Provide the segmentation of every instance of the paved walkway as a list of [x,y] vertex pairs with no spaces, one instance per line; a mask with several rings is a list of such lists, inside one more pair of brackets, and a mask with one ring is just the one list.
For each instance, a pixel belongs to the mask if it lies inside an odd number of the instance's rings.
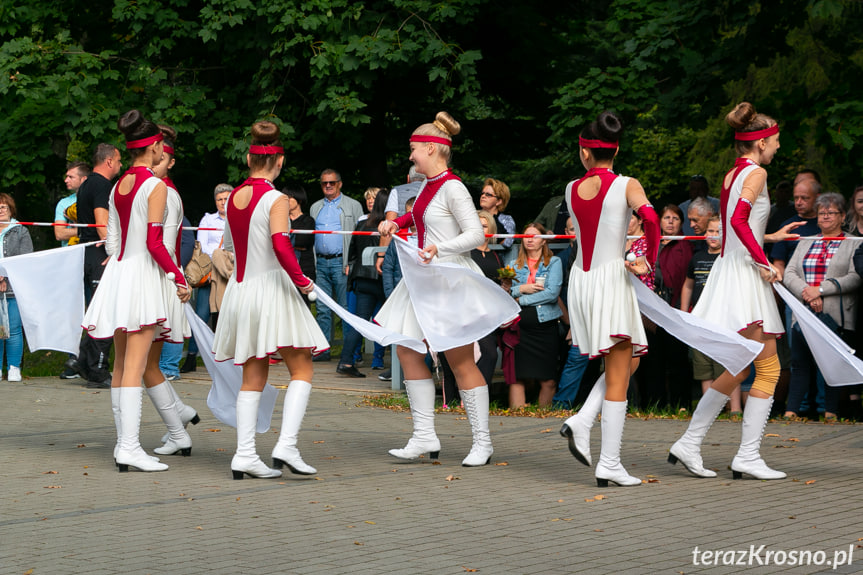
[[[491,417],[496,452],[490,467],[463,469],[459,463],[470,447],[470,427],[464,416],[449,412],[436,418],[443,445],[440,463],[403,464],[387,455],[387,449],[404,445],[412,427],[408,414],[361,406],[362,393],[322,388],[368,386],[386,390],[387,384],[333,377],[334,365],[316,365],[318,381],[299,440],[305,460],[320,470],[316,477],[288,476],[278,480],[231,480],[229,465],[235,444],[233,430],[213,419],[206,407],[207,384],[196,379],[175,385],[187,402],[199,410],[203,422],[190,430],[195,443],[192,458],[168,457],[169,472],[118,474],[110,456],[116,437],[107,394],[55,379],[30,379],[21,384],[0,383],[0,502],[0,574],[140,574],[416,574],[727,573],[858,573],[863,569],[863,438],[857,425],[769,424],[763,450],[768,463],[790,474],[782,482],[732,481],[728,466],[739,438],[739,423],[720,421],[711,429],[704,451],[706,464],[720,472],[717,479],[697,479],[665,462],[668,447],[684,429],[685,422],[629,419],[622,454],[629,470],[649,482],[634,488],[596,488],[591,471],[570,457],[556,419]],[[141,440],[150,451],[165,430],[149,402],[145,400]],[[747,563],[754,544],[753,566],[720,566],[702,551],[745,551]],[[808,551],[831,565],[793,567],[772,564],[792,551]],[[266,459],[276,441],[275,431],[258,436],[259,451]],[[599,452],[599,426],[595,428],[593,451]],[[844,564],[833,570],[833,561],[844,551]],[[766,552],[784,552],[767,562]]]

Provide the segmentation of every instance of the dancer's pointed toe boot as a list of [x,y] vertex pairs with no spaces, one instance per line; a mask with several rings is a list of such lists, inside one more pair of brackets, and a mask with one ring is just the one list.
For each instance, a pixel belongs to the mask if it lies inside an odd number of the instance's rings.
[[611,481],[619,486],[633,486],[642,484],[640,479],[629,475],[621,463],[620,458],[620,451],[624,426],[627,410],[627,401],[617,402],[604,400],[602,407],[601,429],[602,433],[600,458],[595,470],[596,483],[600,487],[607,487]]
[[413,434],[405,446],[400,449],[392,449],[387,452],[397,458],[405,460],[415,460],[427,453],[431,459],[437,459],[441,450],[440,442],[435,432],[434,417],[435,387],[432,379],[423,380],[405,380],[405,387],[410,406],[413,424]]
[[[181,399],[169,381],[166,380],[162,385],[167,384],[170,391],[175,400],[177,409],[179,413],[184,428],[187,428],[189,424],[196,425],[200,422],[200,418],[195,409],[185,404]],[[161,441],[163,444],[167,442],[170,437],[170,433],[167,432],[162,436]]]
[[731,464],[733,479],[741,479],[744,473],[762,480],[774,480],[786,478],[786,473],[769,468],[760,455],[760,445],[773,402],[773,398],[758,398],[750,395],[745,404],[742,427],[741,443],[738,451]]
[[700,448],[708,430],[721,412],[730,397],[710,387],[700,400],[687,429],[683,436],[669,448],[668,463],[675,464],[679,461],[689,472],[698,477],[707,478],[716,477],[716,473],[704,467],[701,455]]
[[588,466],[592,465],[590,446],[590,433],[595,421],[601,410],[606,391],[604,372],[594,385],[579,412],[567,419],[561,427],[560,434],[568,440],[568,446],[571,453],[578,461]]
[[154,449],[155,454],[166,455],[181,454],[188,457],[191,453],[192,443],[191,438],[183,425],[177,403],[169,383],[166,381],[158,385],[146,389],[154,406],[159,413],[168,430],[169,437],[163,446]]
[[256,452],[255,438],[258,408],[262,393],[255,391],[239,391],[237,399],[236,409],[237,429],[237,451],[232,459],[231,466],[233,478],[238,480],[243,478],[245,474],[255,478],[274,478],[281,477],[282,472],[268,467],[260,458]]
[[302,380],[292,380],[284,398],[282,426],[278,441],[272,453],[273,468],[280,469],[286,466],[292,473],[302,475],[314,475],[318,470],[304,462],[297,447],[298,434],[307,406],[312,387],[310,383]]

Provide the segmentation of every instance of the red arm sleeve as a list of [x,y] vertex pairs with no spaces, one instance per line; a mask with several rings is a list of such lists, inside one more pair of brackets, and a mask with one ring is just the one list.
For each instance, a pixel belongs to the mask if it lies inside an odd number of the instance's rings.
[[288,233],[284,232],[272,234],[272,243],[277,258],[280,264],[287,273],[295,285],[299,287],[307,287],[312,281],[302,273]]
[[177,285],[188,288],[184,275],[173,261],[165,248],[163,238],[163,227],[161,223],[153,222],[149,222],[147,230],[147,248],[150,254],[162,270],[166,273],[173,273],[175,277],[174,281]]
[[647,250],[645,256],[648,264],[653,268],[656,262],[658,254],[661,236],[660,231],[659,219],[653,207],[649,204],[644,204],[636,211],[641,219],[647,242]]
[[743,198],[739,198],[731,218],[731,226],[743,245],[744,245],[756,263],[760,266],[769,270],[770,266],[762,247],[758,243],[755,238],[748,221],[752,206],[750,202]]
[[408,212],[392,221],[398,225],[399,230],[409,227],[413,224],[413,216],[412,212]]

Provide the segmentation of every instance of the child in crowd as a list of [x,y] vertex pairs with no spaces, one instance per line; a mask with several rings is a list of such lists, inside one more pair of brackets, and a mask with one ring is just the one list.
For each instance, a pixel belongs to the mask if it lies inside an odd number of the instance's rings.
[[[681,296],[681,310],[689,312],[698,300],[706,284],[710,272],[721,251],[721,226],[719,216],[714,216],[709,219],[706,231],[706,248],[695,253],[690,261]],[[701,381],[703,394],[708,390],[712,382],[725,370],[722,366],[696,349],[692,349],[692,355],[693,377]],[[730,404],[731,416],[737,416],[742,415],[740,386],[731,394]]]

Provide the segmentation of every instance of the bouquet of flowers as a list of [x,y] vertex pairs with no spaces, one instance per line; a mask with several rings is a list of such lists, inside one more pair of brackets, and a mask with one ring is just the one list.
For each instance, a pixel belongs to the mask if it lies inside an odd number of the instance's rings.
[[499,279],[512,279],[516,277],[516,272],[512,266],[505,266],[504,268],[499,268],[497,271]]

